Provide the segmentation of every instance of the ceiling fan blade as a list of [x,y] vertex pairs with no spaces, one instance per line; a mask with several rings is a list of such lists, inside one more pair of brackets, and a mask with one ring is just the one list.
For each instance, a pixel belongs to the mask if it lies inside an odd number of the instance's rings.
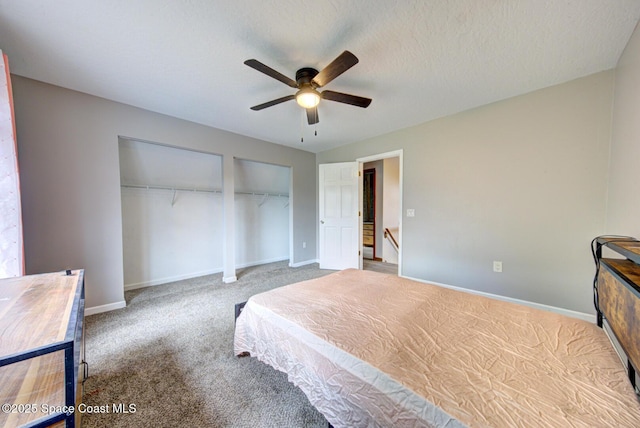
[[345,51],[332,62],[317,74],[311,81],[318,87],[322,87],[324,86],[349,69],[359,62],[359,61],[355,55],[348,51]]
[[282,97],[268,102],[251,107],[252,110],[256,111],[282,103],[291,100],[295,99],[295,95],[287,95],[289,96]]
[[314,108],[310,108],[306,109],[307,114],[308,124],[311,125],[315,124],[319,122],[317,107],[312,107]]
[[254,59],[249,59],[244,62],[244,64],[273,78],[280,81],[293,88],[298,88],[297,82],[258,61]]
[[352,95],[344,93],[326,90],[321,93],[321,98],[328,100],[353,105],[358,107],[365,108],[369,106],[373,99]]

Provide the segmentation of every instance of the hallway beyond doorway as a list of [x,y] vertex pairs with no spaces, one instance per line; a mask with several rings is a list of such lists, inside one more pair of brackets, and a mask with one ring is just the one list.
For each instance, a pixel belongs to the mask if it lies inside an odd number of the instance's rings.
[[387,263],[380,261],[371,260],[363,259],[363,270],[375,271],[378,272],[395,275],[398,275],[398,264]]

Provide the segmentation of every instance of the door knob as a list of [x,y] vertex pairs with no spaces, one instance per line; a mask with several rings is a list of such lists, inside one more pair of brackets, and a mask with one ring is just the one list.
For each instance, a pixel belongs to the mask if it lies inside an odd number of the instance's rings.
[[321,220],[321,224],[324,224],[324,220]]

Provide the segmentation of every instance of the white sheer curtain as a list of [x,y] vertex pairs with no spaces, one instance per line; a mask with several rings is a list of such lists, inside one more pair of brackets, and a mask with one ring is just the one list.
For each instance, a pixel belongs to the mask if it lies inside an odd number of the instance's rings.
[[23,239],[22,230],[20,192],[15,125],[13,111],[13,104],[10,77],[7,57],[0,51],[0,97],[0,245],[0,278],[6,278],[24,275]]

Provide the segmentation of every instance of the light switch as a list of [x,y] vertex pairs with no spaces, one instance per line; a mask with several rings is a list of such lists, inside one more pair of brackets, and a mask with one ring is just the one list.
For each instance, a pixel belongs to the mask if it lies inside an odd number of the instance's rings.
[[407,213],[406,216],[409,217],[415,217],[415,209],[407,209]]

